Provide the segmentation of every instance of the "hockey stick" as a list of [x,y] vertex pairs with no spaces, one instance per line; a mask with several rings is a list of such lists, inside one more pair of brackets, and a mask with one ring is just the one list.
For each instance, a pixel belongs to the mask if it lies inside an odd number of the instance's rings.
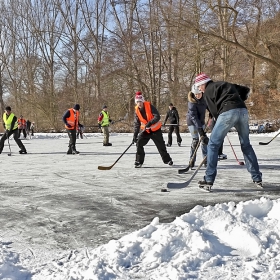
[[178,189],[188,187],[188,186],[192,181],[202,166],[206,161],[207,160],[207,156],[205,156],[201,162],[197,167],[192,175],[189,180],[183,183],[168,183],[167,185],[167,189],[164,189],[164,188],[160,191],[165,192],[166,192],[168,188],[169,189]]
[[186,168],[182,169],[180,169],[178,170],[178,174],[183,174],[189,171],[190,167],[192,164],[196,156],[197,151],[201,143],[201,136],[199,140],[199,141],[196,147],[192,157],[189,162],[189,164]]
[[8,156],[11,156],[11,149],[9,140],[9,136],[7,132],[6,135],[8,141],[8,144],[10,152],[9,154],[8,152]]
[[269,142],[259,142],[259,145],[267,145],[275,139],[280,133],[280,132],[274,136]]
[[227,138],[232,150],[237,161],[239,165],[244,165],[244,162],[238,160],[238,159],[232,145],[228,136],[227,134]]
[[110,166],[104,167],[106,166],[98,166],[98,169],[101,170],[109,170],[113,168],[113,167],[120,159],[127,151],[134,143],[133,141],[126,149],[113,164]]

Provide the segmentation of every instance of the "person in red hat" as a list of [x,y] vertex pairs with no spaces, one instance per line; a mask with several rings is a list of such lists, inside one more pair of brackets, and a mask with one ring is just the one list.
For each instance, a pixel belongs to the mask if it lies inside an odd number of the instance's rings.
[[69,137],[69,142],[67,154],[79,154],[79,151],[76,150],[76,136],[79,125],[81,127],[83,127],[83,125],[79,123],[79,119],[80,111],[79,113],[80,107],[80,105],[79,104],[75,104],[74,107],[69,109],[64,113],[63,118],[62,118],[65,125],[65,127]]
[[136,104],[135,108],[134,131],[133,142],[136,143],[137,147],[135,164],[135,168],[141,167],[144,162],[145,156],[144,146],[152,139],[156,146],[159,152],[164,163],[169,165],[173,165],[173,162],[168,152],[167,152],[165,143],[163,137],[161,128],[160,115],[157,109],[149,102],[144,100],[144,98],[141,92],[136,92],[135,101]]
[[195,85],[200,91],[204,93],[204,97],[209,111],[216,121],[211,134],[207,148],[207,166],[204,178],[203,180],[198,182],[200,187],[210,190],[215,180],[217,172],[218,151],[223,142],[224,138],[232,127],[235,127],[238,134],[247,169],[250,174],[253,181],[257,186],[262,187],[262,174],[259,169],[258,161],[255,153],[250,143],[249,136],[249,118],[248,111],[244,102],[248,97],[250,89],[247,87],[222,81],[214,82],[204,73],[200,73],[195,80]]

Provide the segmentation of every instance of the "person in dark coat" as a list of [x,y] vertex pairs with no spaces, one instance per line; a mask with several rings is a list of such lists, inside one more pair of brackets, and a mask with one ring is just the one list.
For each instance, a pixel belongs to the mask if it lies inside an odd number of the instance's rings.
[[206,74],[202,73],[195,78],[195,86],[204,93],[204,98],[211,115],[215,118],[216,122],[211,134],[207,150],[207,158],[208,162],[206,171],[203,180],[198,182],[200,187],[211,189],[217,174],[217,169],[218,151],[225,137],[230,129],[234,126],[238,134],[247,170],[250,174],[253,181],[257,186],[262,187],[262,174],[259,169],[258,161],[255,153],[250,143],[249,136],[249,118],[248,111],[244,102],[248,97],[250,89],[247,87],[222,81],[213,82]]
[[171,103],[169,105],[169,110],[166,115],[165,120],[163,125],[166,125],[167,119],[171,125],[169,127],[168,138],[168,142],[166,146],[171,147],[172,145],[172,134],[174,130],[177,138],[177,142],[178,146],[181,146],[182,139],[179,132],[179,115],[177,110],[175,106]]
[[[168,152],[167,152],[161,129],[160,115],[157,109],[149,102],[145,101],[143,96],[141,92],[137,92],[135,98],[136,107],[135,108],[134,131],[133,142],[137,144],[137,148],[135,164],[135,168],[141,167],[144,162],[145,156],[144,146],[152,139],[156,146],[159,152],[164,163],[169,165],[173,165],[173,162]],[[141,128],[141,132],[139,132]]]
[[12,135],[15,141],[20,149],[19,153],[22,154],[27,154],[26,148],[25,147],[22,142],[19,138],[18,125],[17,118],[11,111],[11,107],[9,106],[7,106],[3,115],[3,123],[5,130],[5,132],[2,137],[0,141],[0,154],[1,154],[4,147],[4,141]]
[[[209,140],[207,136],[204,131],[205,129],[205,118],[207,106],[205,101],[203,97],[203,93],[201,92],[193,85],[191,90],[188,95],[188,102],[187,123],[188,127],[190,134],[191,132],[192,140],[190,154],[190,159],[192,158],[197,146],[199,142],[199,137],[201,137],[201,146],[203,158],[207,155],[207,145]],[[196,155],[191,164],[191,169],[194,165],[196,160]],[[207,162],[203,163],[206,167]]]

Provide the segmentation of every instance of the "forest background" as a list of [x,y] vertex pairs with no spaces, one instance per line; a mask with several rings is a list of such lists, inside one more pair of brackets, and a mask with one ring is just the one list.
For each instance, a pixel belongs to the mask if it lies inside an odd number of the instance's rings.
[[250,97],[246,102],[252,120],[272,121],[279,126],[280,96],[279,92],[280,46],[280,0],[192,0],[35,0],[1,0],[0,33],[0,112],[2,117],[5,106],[11,106],[14,113],[35,122],[38,131],[51,131],[59,132],[63,129],[62,114],[76,103],[81,104],[81,123],[89,128],[97,124],[97,118],[104,104],[107,104],[112,120],[118,120],[128,116],[124,121],[115,124],[115,129],[132,130],[135,91],[142,91],[146,99],[156,106],[162,115],[166,114],[170,101],[176,106],[184,124],[187,110],[187,96],[196,75],[203,71],[214,80],[223,80],[251,87]]

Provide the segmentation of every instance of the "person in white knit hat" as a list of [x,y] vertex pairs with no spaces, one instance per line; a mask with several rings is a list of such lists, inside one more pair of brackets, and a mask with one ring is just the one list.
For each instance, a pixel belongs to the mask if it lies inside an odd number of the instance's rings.
[[167,152],[161,129],[160,115],[157,109],[149,102],[144,100],[144,98],[141,92],[136,92],[135,99],[136,104],[135,109],[134,130],[133,143],[136,143],[137,147],[135,163],[135,168],[141,167],[144,162],[145,156],[144,146],[152,139],[156,146],[164,163],[169,165],[173,165],[173,162],[168,152]]
[[223,141],[229,130],[233,127],[235,127],[238,134],[246,166],[248,171],[251,175],[252,180],[257,186],[262,187],[262,174],[259,169],[258,161],[255,153],[250,143],[249,136],[249,120],[248,111],[244,102],[248,97],[250,89],[247,87],[222,81],[214,82],[204,73],[200,73],[195,79],[195,85],[200,91],[204,93],[204,98],[206,102],[208,110],[215,119],[216,123],[212,131],[207,148],[207,168],[203,180],[198,182],[199,186],[210,191],[216,177],[217,171],[218,151]]

